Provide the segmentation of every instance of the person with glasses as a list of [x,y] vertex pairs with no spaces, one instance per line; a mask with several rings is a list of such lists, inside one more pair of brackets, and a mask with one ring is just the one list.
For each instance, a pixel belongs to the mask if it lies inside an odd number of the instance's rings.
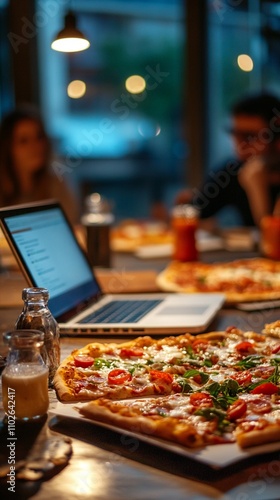
[[235,104],[231,110],[232,124],[228,131],[232,136],[235,158],[229,160],[216,170],[210,171],[202,187],[191,191],[182,192],[177,196],[176,203],[191,202],[199,209],[201,219],[209,221],[226,207],[234,207],[238,214],[242,225],[247,226],[258,226],[263,216],[272,213],[275,202],[280,190],[280,98],[268,93],[262,93],[244,98]]

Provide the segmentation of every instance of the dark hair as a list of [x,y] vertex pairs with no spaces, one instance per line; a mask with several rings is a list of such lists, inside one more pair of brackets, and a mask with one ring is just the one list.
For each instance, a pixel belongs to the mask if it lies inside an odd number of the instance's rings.
[[231,111],[232,115],[241,115],[258,116],[264,119],[268,124],[271,119],[275,117],[275,109],[280,113],[280,99],[272,94],[266,93],[262,93],[260,94],[252,95],[244,98],[232,106]]
[[[22,106],[6,115],[3,119],[0,128],[0,164],[1,186],[1,197],[5,203],[13,203],[14,199],[20,194],[20,187],[16,172],[13,164],[12,153],[12,144],[14,131],[17,124],[23,121],[32,121],[37,123],[40,129],[42,135],[46,141],[47,149],[46,164],[42,165],[41,169],[34,174],[34,180],[42,177],[47,172],[50,153],[50,143],[41,118],[37,111],[32,107],[26,106]],[[10,190],[6,191],[5,189],[5,185],[10,186]]]

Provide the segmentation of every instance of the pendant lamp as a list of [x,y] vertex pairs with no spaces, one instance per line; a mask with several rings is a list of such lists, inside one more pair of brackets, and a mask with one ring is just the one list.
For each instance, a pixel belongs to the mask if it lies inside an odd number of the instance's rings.
[[83,34],[83,33],[76,28],[76,18],[73,12],[69,11],[65,16],[65,24],[63,29],[59,32],[54,40],[51,45],[51,49],[62,52],[76,52],[81,51],[87,49],[90,45],[90,43]]

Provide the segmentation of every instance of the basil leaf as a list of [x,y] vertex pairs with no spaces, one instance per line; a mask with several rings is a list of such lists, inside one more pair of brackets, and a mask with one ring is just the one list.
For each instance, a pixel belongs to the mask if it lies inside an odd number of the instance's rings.
[[201,416],[210,421],[213,420],[217,420],[217,429],[222,432],[228,426],[230,422],[226,419],[226,412],[223,411],[216,408],[202,408],[194,412],[195,415]]
[[177,383],[181,386],[182,390],[182,393],[189,393],[193,392],[193,390],[192,386],[185,381],[185,379],[181,378],[180,379],[176,379]]
[[237,363],[237,366],[239,366],[245,369],[250,369],[250,368],[258,366],[262,362],[263,356],[259,355],[250,355],[245,358]]
[[209,377],[209,375],[204,372],[196,370],[189,370],[185,372],[183,376],[185,378],[191,378],[197,375],[198,375],[201,377],[201,381],[202,383],[206,383],[208,381]]
[[214,382],[207,386],[207,390],[212,396],[217,397],[220,392],[221,387],[219,383],[218,382]]
[[203,365],[207,367],[212,367],[213,365],[212,361],[208,358],[204,360]]
[[118,360],[114,359],[107,359],[99,358],[95,358],[94,365],[95,368],[100,369],[104,368],[105,367],[109,368],[118,366]]
[[221,390],[222,394],[226,397],[235,397],[239,391],[240,387],[237,381],[236,381],[232,379],[227,379],[222,383],[221,388]]

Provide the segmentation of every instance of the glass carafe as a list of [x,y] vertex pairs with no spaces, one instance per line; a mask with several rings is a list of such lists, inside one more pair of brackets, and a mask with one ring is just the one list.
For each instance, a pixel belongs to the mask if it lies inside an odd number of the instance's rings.
[[9,351],[6,366],[2,373],[2,382],[3,404],[4,409],[8,418],[22,420],[29,420],[36,419],[46,414],[49,405],[48,390],[48,368],[44,362],[40,353],[40,349],[43,345],[44,341],[44,333],[34,330],[17,330],[3,333],[4,342],[9,343]]

